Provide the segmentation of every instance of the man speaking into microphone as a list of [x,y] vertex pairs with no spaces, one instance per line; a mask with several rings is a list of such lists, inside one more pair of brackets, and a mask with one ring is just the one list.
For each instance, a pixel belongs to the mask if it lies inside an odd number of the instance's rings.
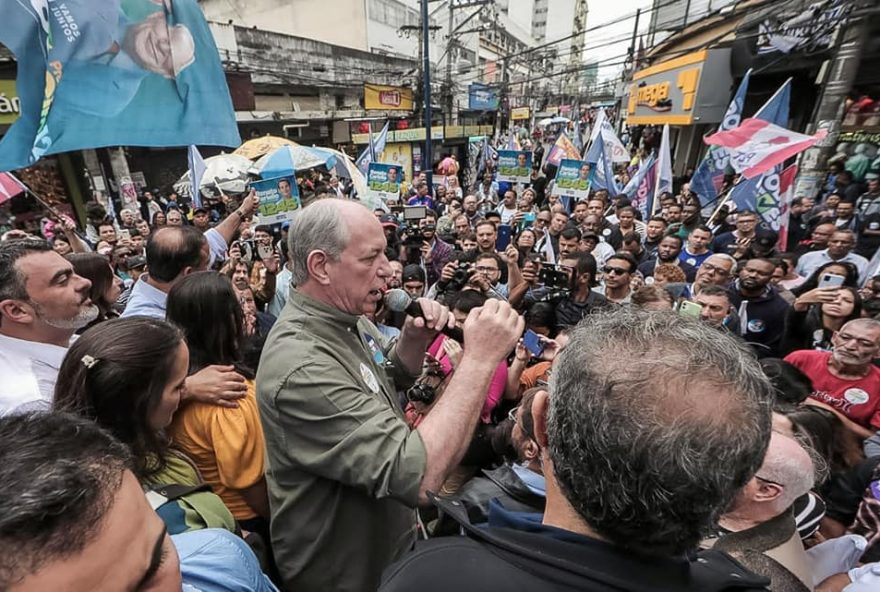
[[267,339],[256,382],[267,449],[267,481],[270,504],[272,544],[285,588],[299,592],[376,590],[383,569],[413,545],[416,535],[416,506],[428,503],[427,492],[436,491],[463,456],[480,415],[484,397],[496,366],[513,348],[523,329],[523,321],[506,303],[493,301],[471,312],[463,327],[465,342],[464,357],[444,393],[416,430],[408,428],[395,392],[410,385],[421,372],[425,351],[439,330],[455,326],[448,308],[428,299],[417,300],[424,318],[408,317],[394,349],[383,352],[379,331],[362,316],[375,310],[391,272],[383,229],[371,211],[355,202],[325,198],[300,211],[292,221],[289,230],[293,281],[288,302]]

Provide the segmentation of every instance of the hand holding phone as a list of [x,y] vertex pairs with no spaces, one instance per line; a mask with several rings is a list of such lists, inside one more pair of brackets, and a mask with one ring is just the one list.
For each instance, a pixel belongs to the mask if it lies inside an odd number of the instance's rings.
[[532,330],[526,330],[522,338],[523,344],[530,353],[535,357],[540,357],[544,350],[544,344],[540,336]]
[[837,288],[842,287],[844,283],[846,278],[840,275],[828,273],[823,273],[818,284],[818,288]]

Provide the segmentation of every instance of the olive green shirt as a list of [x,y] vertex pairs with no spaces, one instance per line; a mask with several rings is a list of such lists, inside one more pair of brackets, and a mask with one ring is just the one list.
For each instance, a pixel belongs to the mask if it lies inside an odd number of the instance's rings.
[[267,480],[271,514],[271,536],[276,560],[286,588],[298,592],[375,591],[384,568],[412,546],[416,535],[416,511],[419,489],[426,465],[426,451],[420,435],[408,427],[397,399],[394,379],[403,387],[415,379],[404,372],[394,351],[386,359],[378,329],[363,317],[350,315],[291,289],[291,296],[266,341],[256,382],[258,400],[267,448]]

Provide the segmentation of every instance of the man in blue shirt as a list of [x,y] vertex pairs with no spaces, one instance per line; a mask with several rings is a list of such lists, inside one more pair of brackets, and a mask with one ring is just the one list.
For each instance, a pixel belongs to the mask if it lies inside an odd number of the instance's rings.
[[417,194],[407,200],[407,206],[424,206],[430,210],[434,210],[434,203],[432,198],[429,193],[429,188],[427,182],[422,182],[417,187]]
[[753,575],[720,551],[695,552],[702,534],[761,465],[771,430],[771,389],[759,365],[734,338],[683,315],[620,308],[607,314],[589,316],[571,332],[569,344],[555,361],[549,393],[539,391],[532,405],[534,433],[546,482],[546,506],[543,515],[513,512],[493,501],[486,526],[473,526],[462,503],[435,498],[435,504],[458,521],[466,536],[443,538],[417,543],[415,551],[385,571],[381,591],[523,592],[569,590],[604,592],[611,590],[746,591],[765,590],[769,580]]

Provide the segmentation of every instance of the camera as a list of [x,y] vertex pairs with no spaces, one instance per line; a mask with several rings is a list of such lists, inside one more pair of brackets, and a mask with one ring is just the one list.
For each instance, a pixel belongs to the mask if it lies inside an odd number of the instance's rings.
[[402,244],[407,247],[421,247],[424,242],[428,240],[424,234],[424,229],[417,226],[403,226],[402,231],[406,237]]
[[459,262],[451,280],[449,282],[446,289],[450,291],[459,291],[463,289],[473,274],[474,271],[472,263],[463,262]]
[[570,287],[570,278],[568,274],[551,265],[544,264],[539,273],[538,279],[547,289],[552,291],[563,290],[568,290]]
[[434,401],[436,397],[436,388],[426,383],[417,383],[406,390],[406,397],[408,401],[416,403],[421,403],[427,406],[431,405]]

